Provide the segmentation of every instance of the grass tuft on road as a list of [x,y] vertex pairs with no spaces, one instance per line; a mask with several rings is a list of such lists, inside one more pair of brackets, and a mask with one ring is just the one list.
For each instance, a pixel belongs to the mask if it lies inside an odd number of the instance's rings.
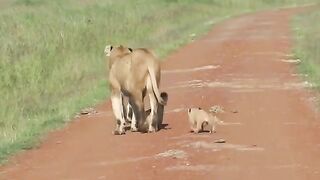
[[105,59],[103,55],[103,50],[106,43],[113,44],[124,44],[133,47],[146,47],[154,49],[159,56],[163,57],[180,46],[191,41],[193,34],[199,35],[209,30],[213,24],[234,15],[260,9],[281,6],[297,5],[296,1],[302,4],[313,0],[279,0],[275,1],[265,0],[199,0],[134,0],[95,0],[91,1],[83,0],[2,0],[1,4],[5,4],[0,10],[0,92],[1,96],[0,107],[0,161],[5,160],[10,155],[22,149],[30,149],[40,142],[39,140],[49,131],[62,127],[73,118],[76,112],[85,107],[96,104],[106,99],[108,95],[106,76]]

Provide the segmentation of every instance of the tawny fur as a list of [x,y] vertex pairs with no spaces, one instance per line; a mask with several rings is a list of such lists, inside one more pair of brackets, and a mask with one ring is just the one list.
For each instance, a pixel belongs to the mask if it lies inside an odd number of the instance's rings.
[[223,123],[217,117],[211,114],[200,108],[192,108],[188,109],[188,117],[190,125],[191,130],[195,133],[198,133],[204,130],[205,127],[208,127],[210,133],[215,132],[215,127],[217,123]]
[[[146,120],[145,115],[143,98],[145,89],[149,95],[152,111],[152,118],[154,118],[157,110],[158,103],[165,105],[165,102],[160,95],[159,87],[161,71],[159,62],[151,51],[142,48],[133,50],[122,46],[112,48],[107,46],[105,49],[106,56],[109,56],[109,81],[111,93],[111,98],[114,112],[116,117],[117,123],[115,134],[123,134],[124,132],[125,116],[124,118],[123,96],[124,95],[129,97],[129,102],[132,107],[135,120],[138,124],[138,128],[142,126]],[[150,123],[148,131],[152,132],[156,130]],[[132,130],[136,131],[135,123],[133,123]]]

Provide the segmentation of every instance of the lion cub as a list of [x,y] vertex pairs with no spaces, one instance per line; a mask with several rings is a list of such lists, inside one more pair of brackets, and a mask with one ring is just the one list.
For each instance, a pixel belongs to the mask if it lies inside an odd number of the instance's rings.
[[191,129],[194,133],[198,133],[204,130],[204,127],[208,127],[210,133],[215,132],[215,126],[217,123],[219,124],[224,122],[221,121],[215,116],[211,114],[200,108],[190,108],[189,107],[188,112],[189,121]]
[[[142,129],[142,131],[150,131],[155,132],[161,129],[162,127],[164,112],[164,105],[163,105],[159,103],[158,104],[156,117],[152,117],[151,114],[151,109],[148,109],[146,112],[146,117],[147,115],[146,121]],[[162,97],[166,104],[167,104],[168,100],[168,94],[165,92],[161,92],[160,96]],[[152,124],[152,127],[150,128],[149,124]],[[151,128],[154,127],[153,129]]]

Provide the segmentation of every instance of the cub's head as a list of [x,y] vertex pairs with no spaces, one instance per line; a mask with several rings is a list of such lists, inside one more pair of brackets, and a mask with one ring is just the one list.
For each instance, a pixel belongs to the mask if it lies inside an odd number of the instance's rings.
[[125,47],[121,45],[116,47],[115,47],[111,45],[106,45],[105,49],[104,50],[105,55],[108,57],[113,56],[113,57],[118,56],[119,56],[130,53],[133,51],[132,48]]
[[188,114],[189,114],[196,111],[197,112],[202,110],[203,109],[199,107],[197,108],[188,108]]

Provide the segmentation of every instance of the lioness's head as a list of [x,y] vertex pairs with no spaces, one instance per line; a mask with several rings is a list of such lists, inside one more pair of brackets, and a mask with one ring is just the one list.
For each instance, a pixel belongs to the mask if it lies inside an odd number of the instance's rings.
[[105,55],[108,57],[110,57],[112,54],[112,56],[116,56],[125,54],[130,53],[132,52],[132,48],[125,47],[121,45],[117,47],[115,47],[111,45],[106,45],[105,49],[104,50]]

